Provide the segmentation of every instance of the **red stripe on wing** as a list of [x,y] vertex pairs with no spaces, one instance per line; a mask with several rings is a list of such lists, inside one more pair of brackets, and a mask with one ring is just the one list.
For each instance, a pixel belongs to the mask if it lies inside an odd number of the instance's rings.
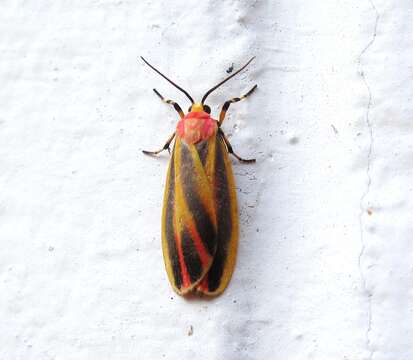
[[193,222],[188,228],[189,231],[192,239],[201,261],[203,268],[209,268],[211,264],[211,256],[203,244],[201,236],[200,236],[195,224]]
[[189,288],[191,284],[190,276],[189,275],[188,270],[185,263],[182,248],[182,243],[180,233],[176,231],[177,227],[175,225],[174,229],[174,233],[179,262],[181,270],[182,278],[182,287],[185,289]]

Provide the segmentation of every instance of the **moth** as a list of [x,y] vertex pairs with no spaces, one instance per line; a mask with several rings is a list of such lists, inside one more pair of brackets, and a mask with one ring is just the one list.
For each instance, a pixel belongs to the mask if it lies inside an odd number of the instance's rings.
[[186,95],[191,104],[186,115],[176,101],[165,99],[156,89],[152,89],[162,101],[173,106],[180,116],[175,132],[170,136],[163,147],[156,151],[142,151],[148,155],[156,155],[165,150],[170,151],[171,142],[175,139],[167,174],[163,203],[162,222],[162,247],[166,271],[173,289],[180,295],[194,293],[215,296],[223,292],[229,283],[235,266],[239,232],[238,210],[235,183],[230,158],[230,154],[243,163],[253,163],[256,159],[243,159],[235,153],[222,128],[226,113],[231,104],[241,101],[251,95],[257,89],[256,84],[244,95],[227,100],[222,107],[218,120],[211,118],[211,108],[205,102],[208,96],[219,87],[242,71],[250,64],[254,57],[238,70],[207,91],[200,102],[195,102],[189,93],[167,77],[142,57],[140,58],[153,70]]

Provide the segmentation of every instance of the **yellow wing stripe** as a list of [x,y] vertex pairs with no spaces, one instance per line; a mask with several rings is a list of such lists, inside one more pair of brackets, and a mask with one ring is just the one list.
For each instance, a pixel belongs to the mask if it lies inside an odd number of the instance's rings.
[[168,200],[170,191],[174,191],[174,189],[170,189],[169,185],[170,183],[171,172],[171,168],[173,164],[172,160],[169,164],[167,175],[165,188],[164,195],[164,202],[162,214],[162,248],[165,267],[169,280],[174,290],[179,294],[179,289],[176,287],[174,275],[171,262],[171,252],[168,246],[167,236],[166,232],[167,212],[167,205],[165,202]]
[[208,181],[214,194],[214,200],[215,198],[215,173],[216,165],[215,167],[216,157],[216,142],[217,136],[214,136],[209,140],[210,142],[208,149],[207,157],[205,163],[205,172],[208,179]]

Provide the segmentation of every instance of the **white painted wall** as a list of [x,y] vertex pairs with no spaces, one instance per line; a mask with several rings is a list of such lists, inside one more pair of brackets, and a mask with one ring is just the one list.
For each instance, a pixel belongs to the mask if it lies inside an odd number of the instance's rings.
[[[0,360],[27,359],[226,359],[409,360],[413,359],[412,200],[413,137],[412,112],[413,5],[410,0],[278,1],[79,1],[1,1],[0,11]],[[257,165],[241,165],[234,161],[240,205],[241,235],[237,268],[228,290],[214,301],[183,300],[171,291],[164,271],[160,243],[160,217],[168,154],[153,159],[142,156],[140,149],[159,147],[175,127],[177,114],[153,95],[152,88],[188,107],[186,98],[137,60],[142,54],[197,97],[223,77],[233,61],[237,67],[254,54],[258,59],[244,73],[209,97],[215,115],[226,98],[239,95],[258,82],[259,90],[248,100],[231,107],[224,127],[236,149],[242,156],[257,156]]]

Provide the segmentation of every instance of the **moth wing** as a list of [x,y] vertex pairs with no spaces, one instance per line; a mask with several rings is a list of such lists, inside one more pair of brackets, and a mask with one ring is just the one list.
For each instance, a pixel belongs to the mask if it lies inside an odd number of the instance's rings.
[[216,296],[223,292],[227,286],[231,278],[235,265],[239,233],[238,210],[234,177],[232,167],[227,148],[221,135],[218,132],[214,139],[208,147],[208,153],[204,162],[204,167],[213,191],[214,205],[216,210],[217,222],[217,247],[212,265],[200,284],[196,288],[197,292],[210,296]]
[[[162,222],[162,246],[166,270],[173,289],[180,295],[184,295],[191,291],[199,284],[211,267],[217,248],[217,222],[213,191],[202,162],[203,153],[198,151],[199,145],[188,145],[177,136],[175,143],[168,171],[165,189]],[[206,140],[201,145],[208,151],[210,140]]]

